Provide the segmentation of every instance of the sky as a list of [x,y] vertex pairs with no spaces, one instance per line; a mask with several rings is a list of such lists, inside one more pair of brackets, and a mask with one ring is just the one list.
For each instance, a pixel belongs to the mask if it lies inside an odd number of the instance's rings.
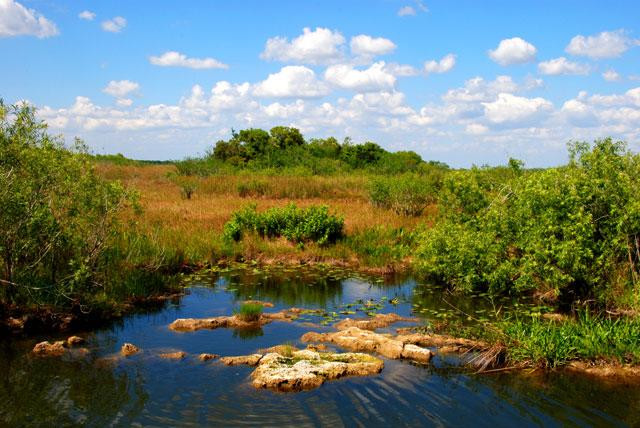
[[0,97],[7,103],[27,102],[37,107],[39,117],[47,122],[51,133],[61,135],[69,141],[80,136],[95,153],[119,153],[139,159],[177,159],[202,154],[220,139],[229,139],[232,130],[254,127],[266,129],[280,125],[298,127],[307,138],[335,136],[338,140],[350,136],[355,142],[374,141],[389,150],[413,150],[428,160],[439,160],[455,167],[504,164],[510,156],[523,160],[529,167],[553,166],[567,161],[566,144],[574,139],[590,141],[608,136],[627,141],[631,150],[640,152],[640,1],[455,1],[451,0],[195,1],[191,2],[0,0]]

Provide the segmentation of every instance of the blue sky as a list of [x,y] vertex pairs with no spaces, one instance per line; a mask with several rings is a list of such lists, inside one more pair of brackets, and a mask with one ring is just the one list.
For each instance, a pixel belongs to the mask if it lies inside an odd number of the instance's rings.
[[372,1],[307,1],[97,2],[34,0],[0,0],[0,52],[4,61],[0,71],[0,96],[10,103],[25,100],[35,105],[53,133],[82,137],[95,152],[120,152],[132,157],[150,159],[181,158],[203,152],[220,138],[228,138],[231,128],[298,126],[307,137],[350,136],[357,142],[372,140],[391,150],[414,150],[427,159],[435,159],[457,166],[504,163],[510,156],[521,158],[530,166],[554,165],[566,161],[566,143],[573,139],[591,140],[608,135],[628,141],[634,151],[640,148],[640,6],[639,2],[564,1],[501,2],[388,0]]

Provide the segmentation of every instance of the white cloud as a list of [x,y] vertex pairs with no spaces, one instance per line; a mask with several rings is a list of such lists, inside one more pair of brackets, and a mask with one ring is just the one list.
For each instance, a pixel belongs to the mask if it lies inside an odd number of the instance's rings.
[[38,38],[48,38],[59,34],[57,27],[54,23],[35,10],[26,8],[21,4],[13,0],[0,0],[0,37],[26,36],[34,36]]
[[476,135],[480,135],[485,134],[489,132],[489,128],[487,126],[477,123],[471,123],[466,126],[465,131],[467,134]]
[[553,108],[552,103],[546,99],[538,97],[534,98],[519,97],[508,93],[500,93],[495,101],[481,104],[484,106],[486,118],[492,123],[501,124],[511,123],[521,125],[542,114],[550,112]]
[[535,46],[519,37],[509,38],[501,41],[496,49],[489,51],[489,56],[492,60],[501,65],[504,66],[515,64],[520,64],[534,61],[536,56],[537,50]]
[[103,92],[115,97],[120,98],[124,98],[128,94],[138,89],[139,89],[139,83],[128,80],[123,80],[117,81],[111,80],[105,88],[103,88]]
[[132,99],[124,98],[118,98],[116,102],[118,106],[126,107],[130,106],[133,104],[133,100]]
[[327,86],[316,78],[314,71],[304,66],[285,66],[279,72],[269,75],[267,79],[257,84],[254,90],[254,95],[262,97],[298,97],[296,98],[317,97],[327,95],[329,91]]
[[127,23],[126,19],[120,16],[116,16],[110,20],[106,20],[101,23],[102,30],[109,32],[118,33],[122,31],[126,27]]
[[541,74],[550,75],[587,75],[590,71],[589,65],[569,61],[564,57],[561,57],[538,63],[538,70]]
[[397,78],[385,69],[385,62],[381,61],[373,64],[367,69],[363,70],[359,70],[350,65],[343,64],[331,66],[326,69],[324,77],[326,81],[339,88],[348,89],[360,92],[368,92],[392,89]]
[[613,69],[609,69],[602,73],[602,77],[607,81],[612,82],[616,82],[621,80],[621,78],[620,74]]
[[297,62],[309,64],[327,64],[334,63],[342,58],[343,54],[341,48],[345,40],[341,33],[325,28],[317,27],[314,31],[309,28],[303,28],[303,34],[290,41],[285,37],[274,37],[267,40],[265,48],[260,57],[266,60],[275,60],[285,62]]
[[445,73],[451,70],[455,66],[456,60],[456,55],[452,54],[448,54],[439,61],[432,60],[424,63],[424,68],[427,73]]
[[78,14],[78,18],[89,21],[95,20],[94,19],[96,15],[96,14],[88,10],[84,10]]
[[393,52],[397,46],[390,40],[382,37],[374,38],[368,35],[362,34],[361,35],[355,36],[351,38],[350,46],[352,54],[359,56],[374,56],[387,54]]
[[411,6],[409,6],[408,5],[400,8],[397,13],[399,17],[400,16],[414,16],[417,14],[416,13],[415,9]]
[[419,70],[414,67],[410,65],[393,63],[389,63],[385,65],[385,71],[395,76],[406,77],[419,75]]
[[567,53],[578,56],[586,56],[593,59],[614,58],[620,56],[635,44],[633,40],[627,36],[624,30],[617,30],[615,31],[605,31],[596,35],[588,36],[578,35],[572,38],[570,42],[565,49]]
[[174,51],[168,51],[159,56],[151,56],[149,59],[150,63],[154,65],[166,67],[182,67],[194,69],[228,69],[228,65],[221,62],[213,58],[208,57],[204,58],[189,58],[184,54]]

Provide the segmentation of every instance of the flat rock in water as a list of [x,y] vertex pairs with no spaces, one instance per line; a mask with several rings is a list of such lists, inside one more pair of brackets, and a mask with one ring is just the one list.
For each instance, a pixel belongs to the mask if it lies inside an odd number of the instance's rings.
[[249,355],[243,356],[238,356],[222,357],[220,360],[223,364],[231,366],[238,365],[245,365],[256,366],[263,356],[262,354],[253,354]]
[[351,327],[336,332],[324,333],[308,332],[301,337],[301,341],[306,342],[324,342],[333,343],[341,347],[354,352],[375,352],[391,359],[410,359],[422,362],[426,362],[430,360],[432,354],[429,350],[416,345],[407,340],[405,336],[393,336],[385,334],[376,333],[369,330],[364,330],[357,327]]
[[64,355],[67,351],[64,341],[58,341],[51,343],[48,341],[44,341],[35,345],[32,351],[35,355],[42,356],[60,356]]
[[379,373],[384,367],[383,361],[367,354],[355,353],[320,353],[310,350],[294,351],[291,356],[285,356],[275,353],[268,353],[260,359],[258,366],[252,374],[252,385],[257,388],[265,388],[284,392],[306,390],[318,387],[326,381],[346,376],[365,376]]
[[384,328],[396,322],[416,322],[418,319],[403,317],[393,313],[389,313],[387,314],[377,314],[370,318],[356,319],[346,318],[335,324],[334,327],[339,330],[344,330],[351,327],[355,327],[367,330],[374,330],[378,328]]
[[218,358],[220,356],[216,354],[205,353],[201,353],[198,357],[199,360],[202,361],[207,361]]
[[183,359],[187,355],[185,352],[181,351],[175,351],[177,352],[163,353],[159,354],[160,357],[166,359]]
[[136,346],[130,343],[126,343],[122,345],[121,350],[121,354],[126,357],[134,355],[140,352],[140,349]]
[[85,341],[85,339],[81,337],[77,336],[72,336],[67,339],[66,344],[71,347],[79,345],[84,343]]

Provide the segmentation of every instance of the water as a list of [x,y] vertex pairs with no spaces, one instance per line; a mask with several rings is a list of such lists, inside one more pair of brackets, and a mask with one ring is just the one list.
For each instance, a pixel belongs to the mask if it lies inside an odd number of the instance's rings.
[[[202,276],[191,281],[190,294],[156,312],[130,316],[109,328],[84,334],[88,339],[89,356],[82,358],[33,358],[28,352],[39,339],[2,341],[0,353],[0,425],[58,426],[73,425],[100,426],[218,426],[241,425],[280,426],[491,426],[632,426],[640,424],[640,388],[603,383],[584,376],[561,373],[508,373],[476,375],[455,366],[456,360],[436,357],[428,367],[405,361],[385,360],[385,368],[379,376],[333,380],[312,391],[288,394],[255,389],[249,384],[250,366],[227,367],[214,360],[203,364],[195,357],[203,352],[238,356],[281,343],[299,344],[298,339],[306,331],[330,331],[330,325],[311,328],[305,322],[329,324],[345,316],[364,316],[363,311],[394,312],[404,315],[418,314],[433,323],[457,317],[466,322],[494,313],[504,302],[489,301],[486,297],[464,298],[451,296],[438,289],[400,278],[385,283],[351,277],[336,270],[276,270],[265,273],[249,269]],[[171,332],[166,326],[177,318],[228,315],[240,301],[250,298],[274,302],[273,311],[294,306],[326,309],[326,316],[308,315],[294,323],[272,323],[253,331],[216,330],[185,333]],[[131,342],[143,349],[142,354],[126,359],[113,359],[124,342]],[[190,355],[181,361],[162,360],[157,353],[181,349]],[[465,311],[465,316],[451,307]]]

